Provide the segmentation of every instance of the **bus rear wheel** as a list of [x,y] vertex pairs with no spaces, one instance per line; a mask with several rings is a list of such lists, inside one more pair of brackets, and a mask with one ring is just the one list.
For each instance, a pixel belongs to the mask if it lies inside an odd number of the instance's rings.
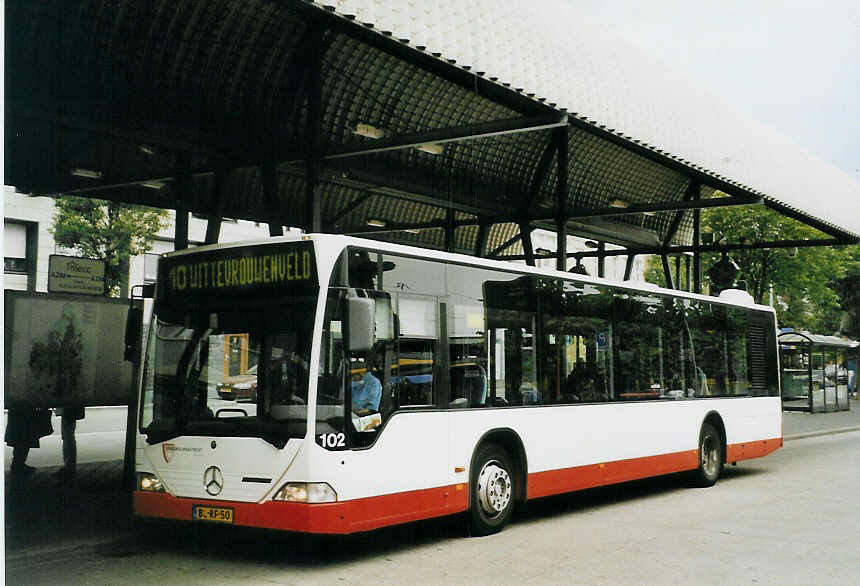
[[479,448],[475,458],[475,465],[472,471],[470,500],[471,534],[477,536],[489,535],[500,531],[509,519],[513,511],[514,493],[513,469],[510,457],[506,451],[496,444],[485,444]]
[[699,487],[710,487],[714,485],[722,472],[723,464],[722,441],[719,433],[714,426],[708,423],[704,423],[700,433],[698,454],[699,458],[699,465],[693,476],[694,484]]

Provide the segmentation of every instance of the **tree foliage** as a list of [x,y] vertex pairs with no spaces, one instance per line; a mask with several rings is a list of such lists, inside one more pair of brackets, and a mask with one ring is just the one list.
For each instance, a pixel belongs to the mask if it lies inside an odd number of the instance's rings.
[[[823,246],[792,249],[760,249],[731,251],[730,256],[741,269],[737,279],[746,281],[748,290],[758,303],[769,304],[772,287],[779,325],[828,334],[839,331],[843,312],[852,307],[856,310],[858,304],[856,282],[854,288],[844,279],[854,271],[860,281],[860,247]],[[749,206],[741,208],[715,208],[702,213],[702,231],[712,233],[717,240],[729,243],[750,243],[768,241],[818,239],[827,237],[818,231],[768,209],[758,206]],[[660,257],[652,257],[645,275],[647,281],[665,285]],[[702,253],[703,280],[710,285],[706,271],[720,259],[720,253]],[[682,277],[682,286],[687,285]]]
[[117,202],[73,196],[58,196],[55,201],[56,209],[50,231],[58,245],[76,250],[83,257],[105,260],[106,267],[106,293],[117,295],[131,256],[140,255],[150,250],[156,233],[163,228],[167,218],[167,211]]
[[840,331],[849,338],[860,340],[860,244],[848,250],[849,261],[846,266],[845,277],[834,280],[833,286],[841,298],[841,307],[844,312],[840,326]]

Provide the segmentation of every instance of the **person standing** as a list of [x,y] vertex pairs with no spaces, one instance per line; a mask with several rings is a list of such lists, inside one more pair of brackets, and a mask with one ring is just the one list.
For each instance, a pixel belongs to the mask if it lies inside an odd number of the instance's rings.
[[55,414],[61,418],[61,431],[63,459],[64,466],[57,472],[63,475],[71,477],[75,475],[76,471],[77,454],[76,445],[76,422],[85,418],[85,410],[83,406],[77,406],[75,407],[69,407],[59,408],[55,410]]
[[25,464],[31,448],[38,448],[40,444],[39,439],[53,432],[50,419],[50,410],[14,407],[9,409],[7,423],[4,436],[4,441],[13,448],[13,457],[11,467],[11,473],[16,476],[22,476],[32,474],[36,468]]

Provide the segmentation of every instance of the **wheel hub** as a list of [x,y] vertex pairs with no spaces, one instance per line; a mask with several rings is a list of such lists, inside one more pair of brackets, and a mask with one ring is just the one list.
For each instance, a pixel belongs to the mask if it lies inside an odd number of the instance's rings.
[[491,517],[497,516],[503,512],[508,505],[512,497],[512,485],[509,473],[495,461],[489,461],[482,469],[478,477],[477,488],[479,502],[484,513]]
[[713,476],[716,472],[718,468],[718,450],[716,441],[714,437],[710,435],[708,435],[703,438],[701,454],[702,459],[701,466],[706,475]]

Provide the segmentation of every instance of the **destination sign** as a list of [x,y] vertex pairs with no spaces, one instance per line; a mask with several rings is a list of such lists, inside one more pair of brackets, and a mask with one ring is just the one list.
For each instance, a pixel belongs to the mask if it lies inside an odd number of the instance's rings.
[[158,296],[161,300],[178,296],[204,296],[237,293],[248,291],[281,290],[316,285],[316,270],[312,242],[291,242],[272,245],[262,245],[215,250],[172,257],[164,257],[159,264]]
[[262,284],[280,283],[291,281],[310,280],[312,272],[312,259],[309,251],[294,251],[243,258],[185,263],[178,264],[169,270],[166,286],[179,292],[187,288],[196,289],[214,289],[250,287]]

